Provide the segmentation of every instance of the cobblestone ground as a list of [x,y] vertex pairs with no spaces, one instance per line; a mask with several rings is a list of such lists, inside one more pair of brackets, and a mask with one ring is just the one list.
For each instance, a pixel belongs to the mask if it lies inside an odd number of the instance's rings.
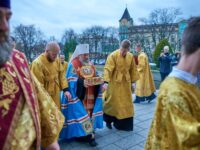
[[135,111],[134,124],[134,131],[131,132],[119,131],[113,128],[111,130],[105,127],[105,123],[103,129],[96,130],[96,140],[98,144],[98,146],[94,148],[85,143],[79,143],[75,141],[59,141],[60,147],[61,145],[61,150],[143,150],[148,132],[153,117],[156,101],[157,100],[154,100],[150,103],[145,102],[138,104],[134,104]]

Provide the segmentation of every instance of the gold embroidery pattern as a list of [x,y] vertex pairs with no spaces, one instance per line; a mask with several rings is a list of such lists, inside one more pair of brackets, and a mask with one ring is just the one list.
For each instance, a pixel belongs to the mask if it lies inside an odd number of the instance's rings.
[[[34,79],[34,81],[36,85],[36,91],[38,98],[39,105],[40,107],[41,121],[42,139],[41,143],[43,144],[41,145],[45,147],[55,141],[58,137],[61,130],[63,126],[64,121],[64,117],[61,113],[52,99],[49,95],[40,84],[36,79]],[[34,77],[33,75],[33,78],[36,78]]]
[[2,90],[3,94],[2,92],[3,95],[0,94],[0,97],[8,95],[12,95],[18,92],[19,90],[19,88],[16,84],[12,76],[7,72],[5,68],[4,68],[0,70],[0,78],[2,79],[1,83],[2,81]]
[[88,134],[92,132],[93,132],[93,127],[91,121],[87,120],[82,123],[82,124],[84,131]]
[[1,114],[2,118],[8,113],[9,107],[10,104],[12,100],[7,98],[0,101],[0,107],[1,107],[5,108],[3,109],[2,110]]
[[82,76],[85,78],[90,78],[94,76],[94,71],[91,66],[82,66],[80,70],[81,77]]
[[25,103],[22,109],[22,112],[19,118],[13,135],[14,135],[11,141],[11,146],[13,150],[29,150],[32,145],[34,142],[36,138],[36,131],[35,129],[33,120],[30,112],[27,103]]
[[[13,78],[14,77],[16,77],[16,73],[11,71],[9,68],[7,73],[7,70],[4,68],[3,67],[0,71],[0,79],[2,80],[0,80],[2,87],[1,86],[2,90],[2,93],[0,93],[0,97],[2,100],[0,102],[0,107],[2,107],[3,108],[1,112],[1,116],[4,117],[8,112],[10,107],[10,103],[11,103],[13,98],[15,98],[15,92],[16,94],[19,90],[19,88],[16,84]],[[8,98],[4,98],[5,96],[9,96]]]
[[8,98],[1,100],[0,103],[0,107],[4,107],[5,110],[9,110],[9,104],[10,104],[12,100]]

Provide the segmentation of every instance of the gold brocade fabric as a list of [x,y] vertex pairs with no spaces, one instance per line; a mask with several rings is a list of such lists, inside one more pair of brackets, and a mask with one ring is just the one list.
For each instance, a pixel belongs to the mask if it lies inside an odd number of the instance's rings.
[[[52,99],[40,84],[34,76],[33,77],[35,84],[37,95],[39,105],[40,115],[41,131],[43,132],[41,133],[42,141],[41,146],[45,147],[57,141],[60,132],[63,126],[64,121],[64,117],[53,101]],[[11,142],[11,150],[34,150],[35,148],[36,131],[34,126],[33,119],[30,113],[27,103],[24,103],[24,106],[22,107],[22,111],[20,116],[15,130]]]
[[22,113],[17,124],[16,129],[15,129],[13,138],[11,142],[11,150],[27,150],[34,149],[34,148],[33,144],[36,138],[36,133],[33,121],[27,104],[25,103],[23,107]]
[[66,77],[65,79],[66,70],[63,69],[65,69],[62,65],[60,61],[61,60],[57,58],[54,62],[49,62],[46,57],[44,53],[39,56],[39,57],[35,59],[31,65],[31,70],[32,72],[38,80],[44,87],[52,98],[60,110],[60,91],[68,87],[68,83]]
[[150,68],[147,55],[143,52],[141,52],[138,57],[138,62],[137,69],[139,73],[139,77],[140,77],[138,81],[137,79],[135,92],[137,96],[143,97],[150,96],[153,92],[157,91],[156,90],[154,82]]
[[156,110],[152,124],[150,129],[145,148],[145,150],[200,150],[200,89],[196,86],[174,77],[168,77],[162,84],[157,99],[157,103]]
[[[40,113],[41,121],[42,141],[41,146],[45,147],[57,141],[59,134],[63,126],[64,121],[64,117],[53,101],[52,99],[40,84],[34,76],[34,80],[37,88],[36,90],[38,98]],[[27,104],[25,102],[22,113],[18,122],[12,142],[12,150],[28,150],[35,149],[33,143],[35,141],[36,135],[32,117],[28,108]]]
[[41,119],[41,128],[42,146],[45,147],[57,141],[60,132],[63,126],[64,122],[64,117],[60,111],[60,110],[46,91],[36,78],[33,76],[34,81],[35,83],[36,91],[38,99],[39,106]]
[[138,76],[138,71],[137,73],[135,62],[132,54],[128,52],[126,55],[126,57],[122,57],[120,54],[120,50],[116,50],[108,56],[106,64],[104,70],[104,80],[108,82],[108,88],[106,92],[104,94],[105,98],[104,107],[104,113],[109,114],[107,115],[113,116],[119,119],[122,119],[132,117],[134,113],[132,99],[131,83],[135,82],[139,77]]

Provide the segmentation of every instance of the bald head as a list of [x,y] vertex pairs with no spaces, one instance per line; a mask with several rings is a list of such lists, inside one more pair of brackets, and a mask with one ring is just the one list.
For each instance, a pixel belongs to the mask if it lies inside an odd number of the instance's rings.
[[48,43],[47,44],[45,48],[45,53],[47,58],[49,62],[51,62],[55,61],[55,58],[56,60],[58,53],[59,55],[60,48],[57,42],[52,41]]
[[57,42],[53,41],[50,42],[48,42],[45,48],[45,51],[48,51],[46,50],[51,51],[58,50],[59,52],[60,48]]

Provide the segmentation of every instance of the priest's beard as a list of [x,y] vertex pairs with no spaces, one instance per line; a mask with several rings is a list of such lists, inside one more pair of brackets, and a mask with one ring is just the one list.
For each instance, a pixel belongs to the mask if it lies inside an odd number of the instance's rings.
[[2,65],[6,63],[10,58],[10,56],[12,52],[12,48],[11,44],[8,39],[8,33],[3,33],[1,30],[0,32],[0,37],[1,35],[0,40],[1,38],[0,45],[0,65]]
[[50,55],[47,55],[47,59],[50,63],[54,62],[55,59],[52,59]]
[[87,66],[89,63],[89,59],[83,59],[85,60],[81,60],[81,62],[83,66]]
[[83,66],[87,66],[89,63],[89,58],[87,57],[79,56],[78,58],[82,65]]

